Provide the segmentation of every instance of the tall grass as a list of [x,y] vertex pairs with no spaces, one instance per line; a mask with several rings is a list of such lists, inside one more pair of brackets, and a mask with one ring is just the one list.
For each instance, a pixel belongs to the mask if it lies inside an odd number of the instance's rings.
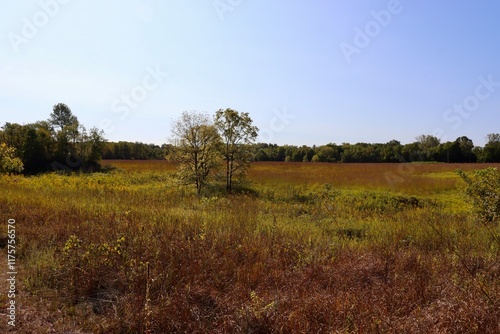
[[[106,174],[62,176],[53,174],[30,178],[7,176],[0,177],[0,205],[2,220],[16,218],[20,243],[20,304],[20,318],[37,318],[33,322],[19,321],[17,332],[79,331],[93,333],[310,333],[391,332],[426,333],[431,332],[498,333],[500,285],[499,245],[486,230],[475,224],[460,195],[461,181],[451,172],[458,167],[467,170],[484,166],[428,164],[402,168],[397,164],[367,164],[259,163],[253,165],[249,174],[251,186],[227,197],[215,187],[210,196],[199,198],[191,188],[177,186],[172,173],[175,166],[165,162],[120,162],[113,162],[119,169]],[[0,323],[0,329],[6,329],[6,323]]]

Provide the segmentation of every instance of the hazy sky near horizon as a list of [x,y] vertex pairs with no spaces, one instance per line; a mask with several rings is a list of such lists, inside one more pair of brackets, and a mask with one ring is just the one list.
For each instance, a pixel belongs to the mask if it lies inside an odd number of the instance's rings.
[[107,1],[57,0],[3,2],[0,16],[0,126],[7,122],[28,123],[49,118],[54,103],[65,102],[87,129],[94,126],[104,129],[108,140],[137,141],[162,144],[170,137],[170,124],[185,110],[205,111],[211,114],[223,107],[249,113],[260,130],[259,142],[299,145],[319,145],[328,143],[385,142],[395,139],[405,143],[413,142],[419,134],[434,134],[444,142],[465,134],[477,145],[484,146],[486,133],[500,133],[500,2],[493,0],[478,1],[384,0],[363,1],[333,0],[166,0],[111,0]]

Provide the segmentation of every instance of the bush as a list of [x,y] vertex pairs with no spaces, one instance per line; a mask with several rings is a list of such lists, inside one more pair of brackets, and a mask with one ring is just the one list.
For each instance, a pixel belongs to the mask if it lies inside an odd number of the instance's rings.
[[465,189],[465,193],[467,197],[471,202],[474,212],[481,221],[485,223],[497,223],[500,215],[500,172],[495,168],[489,168],[479,170],[472,172],[472,176],[466,174],[462,170],[458,170],[457,173],[467,185]]
[[18,173],[22,172],[23,168],[23,164],[21,160],[15,156],[15,149],[6,145],[5,143],[0,143],[0,173]]

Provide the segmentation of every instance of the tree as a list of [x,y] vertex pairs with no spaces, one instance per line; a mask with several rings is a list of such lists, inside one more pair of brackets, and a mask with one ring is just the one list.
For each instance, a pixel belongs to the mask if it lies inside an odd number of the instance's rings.
[[73,115],[71,110],[65,103],[59,103],[53,106],[53,111],[50,115],[49,122],[55,129],[54,135],[56,142],[54,157],[56,161],[52,164],[60,167],[73,169],[81,167],[81,159],[76,152],[77,151],[76,144],[80,136],[80,125],[76,116]]
[[65,127],[69,125],[73,125],[78,122],[77,117],[73,115],[70,108],[66,104],[62,103],[59,103],[53,106],[53,111],[50,116],[50,123],[55,126],[59,127],[61,130]]
[[24,164],[24,170],[25,174],[36,174],[45,171],[49,163],[50,155],[50,147],[52,139],[49,133],[44,132],[43,130],[33,127],[28,130],[23,149],[23,155],[22,159]]
[[492,134],[488,134],[486,137],[487,142],[500,142],[500,134],[496,133],[490,133]]
[[431,135],[421,135],[416,138],[419,145],[419,150],[422,154],[424,158],[424,160],[435,160],[435,155],[440,142],[439,138],[436,137]]
[[27,130],[26,126],[21,125],[16,123],[12,123],[6,122],[2,128],[0,141],[7,144],[7,146],[14,148],[16,152],[21,153],[25,140]]
[[477,158],[476,157],[473,153],[472,151],[474,147],[473,141],[467,137],[466,136],[462,136],[462,137],[457,138],[455,142],[459,145],[461,152],[462,157],[461,162],[475,162]]
[[478,163],[483,163],[487,160],[486,159],[484,151],[484,148],[482,147],[477,146],[473,148],[472,153],[476,158]]
[[39,121],[39,122],[21,125],[13,123],[6,123],[0,132],[0,141],[15,149],[16,154],[21,160],[24,167],[23,172],[26,174],[34,174],[42,172],[46,170],[52,157],[53,146],[55,142],[53,136],[51,126],[46,121]]
[[500,134],[496,133],[495,134],[491,133],[493,134],[488,134],[486,138],[487,142],[484,148],[483,153],[485,162],[500,162]]
[[225,159],[226,169],[226,191],[232,192],[232,184],[235,179],[243,179],[249,166],[253,154],[253,150],[251,145],[257,137],[258,128],[252,125],[253,122],[248,113],[243,113],[230,109],[220,110],[215,113],[215,125],[222,139],[222,153]]
[[440,144],[435,150],[435,155],[436,161],[451,163],[455,163],[462,162],[463,158],[461,149],[458,140],[453,142],[448,142]]
[[403,147],[399,141],[395,140],[392,140],[387,143],[382,145],[381,145],[380,149],[381,161],[384,162],[401,162],[402,158],[402,154],[401,153],[402,147]]
[[181,117],[174,123],[171,130],[175,149],[173,153],[174,160],[179,161],[179,176],[182,181],[187,184],[191,183],[195,184],[198,195],[201,195],[203,189],[207,183],[208,176],[218,165],[220,161],[220,151],[221,140],[216,128],[209,117],[206,113],[190,112],[183,112]]
[[76,142],[75,149],[75,155],[80,159],[82,164],[81,168],[88,170],[98,170],[100,167],[99,163],[98,163],[101,159],[105,144],[104,132],[94,127],[93,126],[88,133],[84,126],[80,126],[78,133],[78,138]]
[[21,173],[23,170],[23,164],[21,160],[15,156],[15,149],[9,146],[5,143],[0,143],[0,173]]
[[35,174],[51,170],[95,170],[100,168],[98,162],[101,157],[104,141],[103,132],[95,128],[88,131],[82,126],[66,104],[59,103],[53,107],[53,111],[48,120],[22,125],[7,122],[0,130],[0,143],[4,143],[15,151],[17,157],[22,160],[24,174]]

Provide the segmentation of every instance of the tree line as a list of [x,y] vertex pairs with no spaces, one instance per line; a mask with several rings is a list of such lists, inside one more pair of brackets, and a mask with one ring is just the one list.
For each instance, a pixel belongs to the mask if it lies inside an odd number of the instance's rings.
[[12,173],[36,174],[54,170],[67,172],[80,170],[87,171],[95,171],[100,169],[100,162],[105,141],[103,131],[96,128],[87,129],[81,124],[68,106],[63,103],[55,104],[49,119],[23,125],[12,123],[5,123],[0,130],[0,172],[7,173]]
[[[474,146],[472,140],[465,136],[460,137],[455,140],[442,143],[437,137],[426,135],[418,136],[414,142],[407,144],[402,144],[396,140],[385,143],[360,143],[352,144],[348,143],[307,146],[282,145],[267,143],[254,143],[250,145],[252,153],[251,161],[314,162],[437,162],[453,163],[500,162],[500,134],[488,134],[486,138],[487,142],[484,147]],[[102,155],[103,159],[110,159],[161,160],[170,155],[173,149],[173,144],[154,145],[137,142],[106,142]]]
[[172,145],[168,144],[159,145],[153,144],[148,144],[140,142],[132,142],[121,141],[117,142],[105,142],[102,153],[102,159],[111,160],[163,160],[172,150]]
[[371,163],[390,162],[441,162],[452,163],[487,162],[500,162],[500,134],[487,134],[485,147],[474,146],[473,141],[465,136],[460,137],[455,140],[442,143],[437,137],[430,135],[422,135],[417,137],[415,143],[403,144],[396,140],[392,140],[387,143],[358,143],[354,144],[346,143],[339,145],[332,143],[320,146],[299,146],[259,143],[254,146],[255,154],[254,161],[261,161],[317,162]]
[[55,104],[49,119],[27,124],[5,123],[0,129],[0,173],[15,173],[34,174],[57,170],[70,171],[100,171],[99,161],[103,159],[170,160],[180,162],[180,178],[197,185],[197,190],[201,190],[211,177],[225,179],[227,190],[231,190],[233,182],[242,179],[250,161],[319,162],[372,162],[446,162],[451,163],[500,162],[500,134],[493,133],[486,135],[486,143],[484,147],[475,146],[472,140],[465,136],[460,137],[453,141],[441,142],[439,138],[431,135],[419,135],[413,143],[403,144],[396,140],[385,143],[328,144],[319,146],[302,146],[255,143],[258,131],[248,113],[239,112],[231,109],[219,110],[212,117],[205,113],[185,112],[172,126],[170,143],[161,145],[149,144],[138,142],[107,142],[102,131],[96,128],[87,129],[81,124],[68,106],[63,103]]

